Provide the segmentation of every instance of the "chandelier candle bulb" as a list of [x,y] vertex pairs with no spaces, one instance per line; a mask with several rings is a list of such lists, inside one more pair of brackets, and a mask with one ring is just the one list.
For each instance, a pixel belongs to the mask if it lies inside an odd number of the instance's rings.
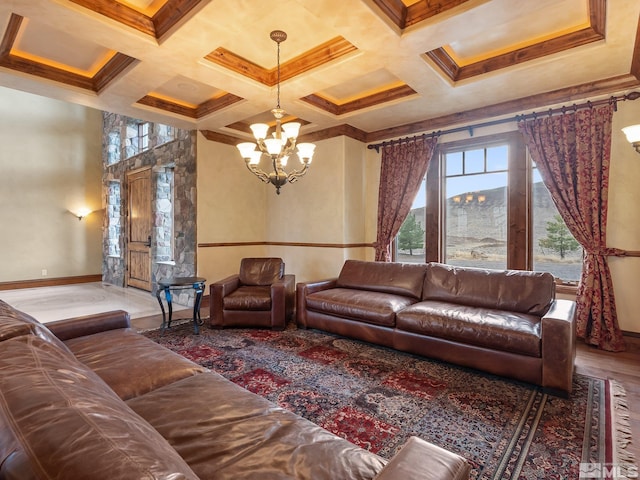
[[239,150],[242,157],[242,158],[246,159],[251,157],[252,156],[252,152],[254,152],[256,147],[256,144],[251,142],[245,142],[237,145],[238,150]]
[[249,164],[252,165],[258,165],[260,161],[262,156],[262,152],[258,151],[252,151],[249,160]]
[[264,141],[268,154],[273,156],[277,156],[281,151],[283,144],[282,140],[279,138],[272,138],[266,139]]
[[298,122],[289,122],[282,125],[282,129],[284,130],[284,135],[288,138],[296,139],[299,133],[299,130],[301,126],[302,125]]
[[251,129],[256,140],[261,140],[266,138],[269,127],[267,124],[261,123],[258,123],[250,125],[250,129]]
[[303,159],[305,159],[307,163],[311,163],[315,148],[315,144],[309,143],[302,143],[297,145],[298,149],[298,155],[302,163]]

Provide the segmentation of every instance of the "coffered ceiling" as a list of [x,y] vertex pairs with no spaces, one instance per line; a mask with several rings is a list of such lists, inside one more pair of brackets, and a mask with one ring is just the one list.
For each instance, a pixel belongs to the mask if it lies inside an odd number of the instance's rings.
[[634,0],[347,0],[2,0],[0,7],[0,85],[146,120],[206,131],[208,138],[231,143],[249,135],[248,124],[271,119],[269,110],[276,105],[277,47],[268,34],[275,29],[284,30],[289,37],[281,45],[281,104],[290,118],[298,118],[303,124],[301,134],[313,140],[342,133],[367,142],[550,105],[624,92],[640,86],[640,2]]

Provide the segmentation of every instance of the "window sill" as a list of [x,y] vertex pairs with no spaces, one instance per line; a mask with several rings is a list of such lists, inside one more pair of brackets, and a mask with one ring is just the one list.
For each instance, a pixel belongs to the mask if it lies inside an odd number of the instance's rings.
[[575,284],[556,283],[555,289],[557,293],[569,295],[576,295],[578,286],[577,284],[573,285]]
[[157,261],[154,263],[164,265],[169,265],[174,266],[176,265],[175,261]]

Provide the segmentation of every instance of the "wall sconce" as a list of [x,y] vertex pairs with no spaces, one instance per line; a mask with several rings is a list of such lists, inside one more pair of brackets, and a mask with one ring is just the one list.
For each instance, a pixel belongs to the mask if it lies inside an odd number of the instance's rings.
[[92,213],[92,212],[93,211],[86,207],[82,207],[82,208],[72,212],[71,213],[78,218],[79,222],[80,221],[85,217]]
[[625,135],[628,142],[632,144],[632,145],[639,154],[640,152],[640,124],[632,125],[621,129]]

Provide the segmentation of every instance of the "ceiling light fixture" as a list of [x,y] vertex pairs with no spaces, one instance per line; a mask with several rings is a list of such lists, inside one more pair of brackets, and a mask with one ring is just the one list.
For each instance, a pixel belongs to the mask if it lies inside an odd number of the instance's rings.
[[632,145],[639,154],[640,152],[640,124],[636,125],[632,125],[621,129],[626,137],[628,142],[632,144]]
[[[284,31],[275,30],[270,33],[270,38],[277,43],[277,106],[270,111],[276,119],[275,130],[269,138],[268,134],[269,124],[259,123],[249,125],[257,142],[249,142],[239,143],[237,147],[248,169],[262,181],[266,183],[270,183],[275,186],[277,194],[280,194],[280,188],[288,182],[293,183],[306,174],[311,163],[315,148],[315,144],[309,143],[302,143],[297,145],[297,155],[302,165],[301,170],[294,170],[288,173],[284,169],[287,165],[288,159],[294,152],[297,138],[301,124],[297,122],[289,122],[282,124],[281,120],[286,113],[280,106],[280,44],[288,37]],[[260,169],[259,164],[263,154],[268,156],[272,164],[273,171],[267,173]]]

